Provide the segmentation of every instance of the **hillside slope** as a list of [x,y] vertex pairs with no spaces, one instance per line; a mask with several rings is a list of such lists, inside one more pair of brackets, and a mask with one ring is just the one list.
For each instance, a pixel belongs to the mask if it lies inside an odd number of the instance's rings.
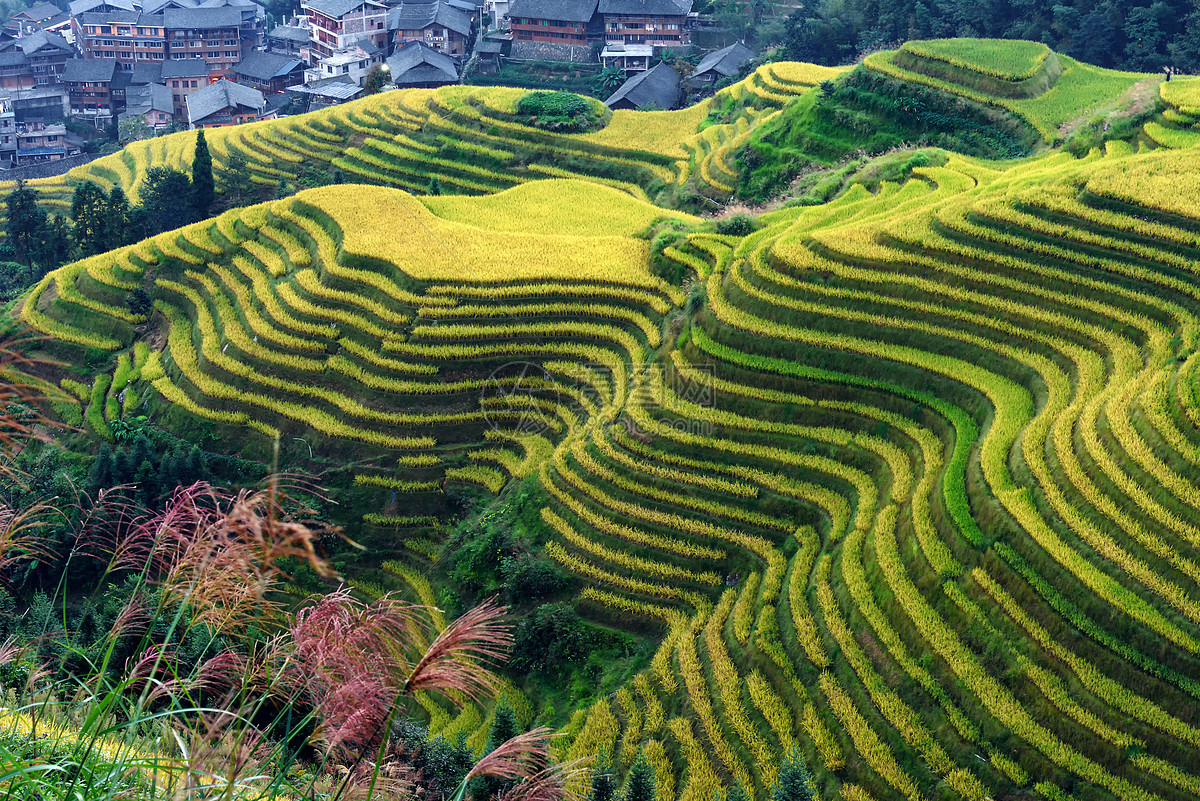
[[[830,203],[760,214],[744,237],[718,233],[714,223],[649,205],[625,180],[539,180],[484,197],[424,197],[381,186],[330,186],[240,210],[60,269],[34,288],[17,313],[93,386],[74,385],[80,416],[100,439],[141,409],[174,430],[210,433],[254,458],[280,447],[286,465],[324,471],[359,532],[391,544],[377,582],[357,582],[367,596],[400,586],[430,602],[455,546],[444,526],[451,494],[468,485],[499,498],[484,515],[518,515],[531,545],[571,576],[570,599],[591,621],[660,642],[653,659],[623,659],[633,678],[618,688],[572,686],[556,710],[524,683],[507,690],[530,714],[561,722],[560,757],[611,753],[622,771],[643,751],[657,772],[660,801],[707,801],[736,783],[765,800],[786,750],[801,747],[823,798],[1049,798],[1170,800],[1200,797],[1200,191],[1195,84],[1174,81],[1158,90],[1170,109],[1132,144],[1114,141],[1079,158],[1061,150],[1006,164],[947,154],[944,166],[912,166],[907,181],[853,186]],[[1052,56],[1033,47],[1008,55],[994,47],[950,67],[1013,83],[1037,77]],[[432,729],[482,748],[490,710],[426,703]],[[746,131],[689,157],[679,141],[637,130],[638,151],[696,171]],[[148,320],[133,315],[124,300],[139,287],[155,300]],[[680,264],[689,278],[679,287],[659,278],[659,259]],[[403,93],[378,98],[379,115],[398,115]],[[428,93],[428,122],[455,93]],[[554,140],[599,147],[605,134]],[[684,129],[687,111],[652,118]],[[934,60],[946,50],[917,46],[913,56]],[[118,361],[94,375],[105,351]],[[365,104],[341,112],[361,121]]]
[[[697,232],[671,252],[703,277],[703,302],[682,308],[683,294],[651,277],[630,234],[658,213],[633,201],[592,230],[546,235],[544,221],[606,203],[607,187],[541,183],[516,191],[499,239],[446,217],[475,217],[479,200],[430,199],[434,212],[396,190],[336,187],[249,209],[59,273],[27,301],[25,321],[53,335],[98,346],[127,347],[135,331],[115,301],[117,287],[146,282],[159,300],[151,328],[168,332],[130,387],[153,390],[194,414],[284,437],[302,434],[319,454],[356,453],[356,484],[378,495],[371,525],[394,525],[435,508],[442,480],[474,482],[493,491],[531,475],[548,537],[545,551],[584,585],[578,600],[600,619],[663,626],[665,641],[647,672],[614,700],[602,699],[567,730],[564,752],[583,756],[605,746],[628,758],[639,742],[658,755],[672,797],[706,799],[723,781],[767,788],[784,749],[803,743],[826,791],[852,797],[918,797],[944,785],[968,799],[1071,787],[1079,797],[1182,798],[1198,791],[1200,601],[1197,597],[1196,466],[1200,224],[1169,188],[1196,179],[1192,151],[1137,154],[1117,146],[1079,161],[1063,153],[1003,171],[958,159],[873,195],[859,189],[827,206],[775,212],[745,239]],[[443,247],[414,245],[403,237],[433,234]]]

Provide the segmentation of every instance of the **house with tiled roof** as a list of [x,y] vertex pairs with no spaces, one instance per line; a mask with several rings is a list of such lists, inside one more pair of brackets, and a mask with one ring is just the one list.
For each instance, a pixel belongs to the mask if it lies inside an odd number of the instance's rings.
[[421,42],[410,42],[399,48],[386,62],[393,82],[398,88],[429,88],[458,83],[460,77],[458,64],[455,59],[428,46]]
[[6,21],[3,26],[3,32],[18,38],[40,31],[55,32],[62,32],[68,30],[70,26],[70,16],[55,5],[47,2],[40,2],[15,14]]
[[261,51],[256,51],[243,60],[234,70],[239,82],[256,88],[265,93],[276,93],[303,82],[304,68],[299,58]]
[[605,40],[610,43],[643,44],[666,47],[678,47],[690,43],[686,20],[692,6],[691,0],[599,0],[597,10],[603,21]]
[[444,0],[423,3],[403,2],[389,11],[388,29],[394,31],[393,42],[398,47],[412,41],[421,42],[440,52],[455,55],[464,55],[468,50],[473,21],[470,13]]
[[559,60],[591,61],[590,42],[598,39],[603,32],[602,21],[597,12],[598,0],[513,0],[507,14],[512,34],[512,57],[517,58],[555,58]]
[[720,80],[736,76],[742,65],[754,58],[756,54],[742,43],[735,43],[726,47],[708,54],[698,63],[687,80],[689,87],[696,89],[711,86]]
[[90,117],[112,117],[124,110],[126,89],[129,84],[130,73],[120,69],[115,59],[76,59],[67,61],[62,78],[68,92],[71,115]]
[[189,96],[187,102],[189,129],[232,126],[261,119],[266,106],[262,91],[223,79],[208,85]]
[[638,73],[629,79],[604,102],[610,109],[663,110],[670,110],[678,103],[680,95],[680,82],[678,74],[666,63],[660,63],[651,69]]

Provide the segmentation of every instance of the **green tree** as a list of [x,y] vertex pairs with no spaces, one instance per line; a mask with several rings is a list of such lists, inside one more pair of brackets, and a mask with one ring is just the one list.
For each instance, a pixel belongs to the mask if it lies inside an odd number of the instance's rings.
[[123,119],[119,122],[118,129],[119,141],[123,143],[145,139],[151,137],[153,133],[152,129],[145,122],[143,117],[136,116]]
[[39,236],[45,225],[45,212],[37,206],[35,191],[27,186],[23,180],[18,180],[16,186],[6,199],[7,220],[6,225],[7,242],[13,249],[17,260],[27,265],[34,264],[34,255],[40,246]]
[[294,193],[284,177],[280,177],[279,181],[276,188],[274,198],[278,200],[289,196]]
[[593,88],[599,95],[610,94],[618,88],[625,82],[626,78],[624,71],[615,66],[606,67],[596,74],[593,80]]
[[1148,72],[1161,71],[1167,64],[1168,58],[1166,54],[1167,36],[1163,26],[1172,18],[1172,9],[1165,2],[1157,2],[1149,7],[1136,7],[1129,10],[1124,30],[1127,41],[1125,69]]
[[250,196],[253,190],[251,175],[247,158],[239,151],[231,149],[223,172],[224,186],[224,193],[232,198],[237,206],[243,205],[246,198]]
[[593,771],[587,801],[614,801],[617,790],[616,782],[609,756],[606,751],[601,751],[597,758],[596,766]]
[[770,797],[772,801],[813,801],[815,797],[815,791],[803,757],[798,747],[794,746],[784,760],[775,783],[772,787]]
[[116,464],[115,456],[106,442],[101,448],[89,471],[88,482],[89,491],[94,496],[99,490],[114,486],[115,482]]
[[390,76],[388,71],[383,64],[377,64],[372,66],[364,78],[363,91],[363,96],[374,94],[380,92]]
[[99,186],[89,179],[76,186],[73,196],[71,215],[74,225],[75,242],[81,255],[85,257],[104,252],[110,248],[111,234],[109,219],[109,198]]
[[192,194],[191,181],[185,173],[170,167],[149,167],[146,172],[146,176],[140,193],[142,202],[141,207],[145,228],[144,234],[148,236],[178,227],[192,221],[192,213],[193,205],[190,201]]
[[645,757],[644,753],[640,753],[629,771],[623,795],[623,801],[655,801],[657,793],[656,779],[654,770]]
[[502,696],[495,710],[487,742],[486,752],[490,752],[522,731],[514,711],[506,697]]
[[38,230],[34,261],[46,272],[55,269],[68,261],[70,257],[72,234],[68,223],[62,215],[55,214],[44,218]]
[[138,239],[133,209],[121,187],[115,185],[107,198],[108,232],[107,250],[130,244]]
[[429,195],[437,196],[442,194],[442,189],[440,179],[435,175],[431,177],[427,190]]
[[[489,753],[513,737],[522,732],[520,725],[512,708],[506,698],[502,696],[495,710],[486,746],[485,753]],[[482,800],[499,798],[514,782],[494,777],[485,777],[480,780],[478,791],[472,794]]]
[[192,197],[196,219],[202,219],[207,217],[215,199],[215,184],[213,174],[212,159],[205,138],[203,129],[198,129],[197,134],[192,170]]

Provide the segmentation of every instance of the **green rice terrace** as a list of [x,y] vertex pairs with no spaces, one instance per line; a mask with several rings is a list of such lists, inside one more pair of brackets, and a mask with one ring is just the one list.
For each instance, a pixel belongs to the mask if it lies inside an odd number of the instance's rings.
[[[505,696],[525,725],[550,725],[558,759],[608,754],[621,775],[640,757],[654,768],[658,801],[710,801],[736,786],[765,800],[792,748],[803,754],[820,799],[1200,799],[1200,81],[1099,70],[1031,42],[912,42],[843,69],[774,62],[690,109],[608,113],[593,133],[549,133],[516,118],[521,90],[465,87],[395,91],[303,116],[206,132],[220,189],[224,163],[240,152],[263,188],[335,168],[348,181],[241,208],[54,271],[10,307],[13,320],[46,338],[32,352],[59,360],[38,373],[64,391],[54,408],[94,444],[114,443],[138,416],[209,448],[319,476],[338,503],[334,516],[369,552],[346,575],[364,600],[392,591],[439,606],[460,591],[466,535],[507,521],[507,536],[563,578],[545,599],[569,604],[614,647],[611,659],[562,689],[530,670],[509,675]],[[153,138],[34,186],[46,207],[69,207],[72,187],[84,179],[137,196],[148,166],[190,167],[195,133]],[[483,752],[496,702],[421,696],[429,730]],[[789,199],[739,217],[703,217],[771,186]],[[125,300],[140,288],[154,304],[139,314]],[[312,591],[292,583],[285,590],[297,605]]]

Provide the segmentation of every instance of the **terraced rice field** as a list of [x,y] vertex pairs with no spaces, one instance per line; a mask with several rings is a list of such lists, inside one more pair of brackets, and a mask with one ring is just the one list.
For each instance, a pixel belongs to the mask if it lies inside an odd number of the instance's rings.
[[[1009,111],[1031,124],[1048,144],[1060,143],[1071,124],[1132,106],[1162,80],[1162,75],[1127,73],[1095,67],[1059,54],[1050,54],[1044,46],[1031,42],[1017,43],[1016,47],[1006,48],[997,40],[946,40],[939,42],[909,42],[898,51],[884,51],[872,54],[863,61],[868,69],[888,77],[921,85]],[[1003,94],[980,87],[990,80],[1001,82],[997,86],[1029,84],[1028,91]],[[944,77],[945,66],[951,67],[956,73]],[[1044,72],[1040,84],[1034,78]]]
[[[825,206],[772,212],[745,238],[696,231],[669,253],[697,275],[692,296],[651,276],[639,231],[661,214],[629,186],[545,179],[484,198],[424,198],[381,187],[329,187],[232,213],[51,274],[25,302],[24,321],[54,338],[123,353],[115,373],[71,388],[99,436],[122,410],[116,394],[152,392],[202,418],[357,454],[356,484],[379,500],[364,524],[403,531],[412,561],[384,565],[395,585],[435,598],[419,569],[444,533],[421,505],[449,480],[496,492],[531,476],[544,500],[545,553],[582,582],[579,604],[600,621],[662,633],[658,655],[628,686],[576,714],[555,746],[563,757],[608,750],[623,767],[642,749],[657,769],[660,800],[705,801],[735,781],[763,798],[788,747],[802,746],[824,798],[1186,798],[1200,795],[1200,402],[1200,231],[1195,150],[1141,152],[1116,144],[1079,160],[1063,152],[1003,169],[958,157],[872,194],[860,186]],[[469,146],[502,151],[516,136],[472,91],[390,94],[343,111],[345,124],[473,135]],[[497,190],[519,181],[517,174],[442,164],[405,135],[334,144],[335,123],[307,122],[307,148],[326,141],[330,163],[404,187],[432,172],[460,190]],[[683,138],[679,149],[595,150],[609,143],[546,135],[546,144],[677,180],[688,169],[714,187],[734,179],[727,156],[755,120],[774,112],[769,102],[735,123]],[[422,700],[434,731],[483,744],[488,711]],[[154,349],[139,340],[120,293],[150,278],[164,342]],[[285,132],[260,125],[212,139],[217,155],[242,147]],[[771,70],[739,88],[768,100],[788,78]],[[257,160],[265,182],[289,162]],[[665,128],[695,124],[678,112],[657,119]]]
[[[700,170],[696,133],[711,104],[733,93],[748,107],[740,120],[742,128],[843,70],[800,64],[775,64],[764,67],[712,100],[675,112],[616,111],[608,125],[595,133],[569,135],[536,130],[515,122],[515,102],[524,89],[447,87],[438,90],[396,90],[307,115],[207,131],[219,186],[230,153],[239,153],[247,160],[252,182],[275,187],[281,179],[294,184],[308,170],[341,171],[347,182],[381,184],[424,194],[434,177],[449,194],[491,194],[535,179],[580,178],[614,186],[642,199],[656,183],[682,184],[693,177],[699,189],[717,195],[728,194],[728,174]],[[72,184],[90,179],[106,190],[119,185],[135,203],[148,166],[167,166],[189,172],[196,134],[181,133],[133,143],[119,152],[75,168],[65,176],[29,182],[41,192],[48,211],[69,212]],[[720,125],[724,142],[734,140],[736,124]],[[705,184],[702,174],[712,174],[718,184]],[[0,194],[11,190],[11,182],[0,182]]]

